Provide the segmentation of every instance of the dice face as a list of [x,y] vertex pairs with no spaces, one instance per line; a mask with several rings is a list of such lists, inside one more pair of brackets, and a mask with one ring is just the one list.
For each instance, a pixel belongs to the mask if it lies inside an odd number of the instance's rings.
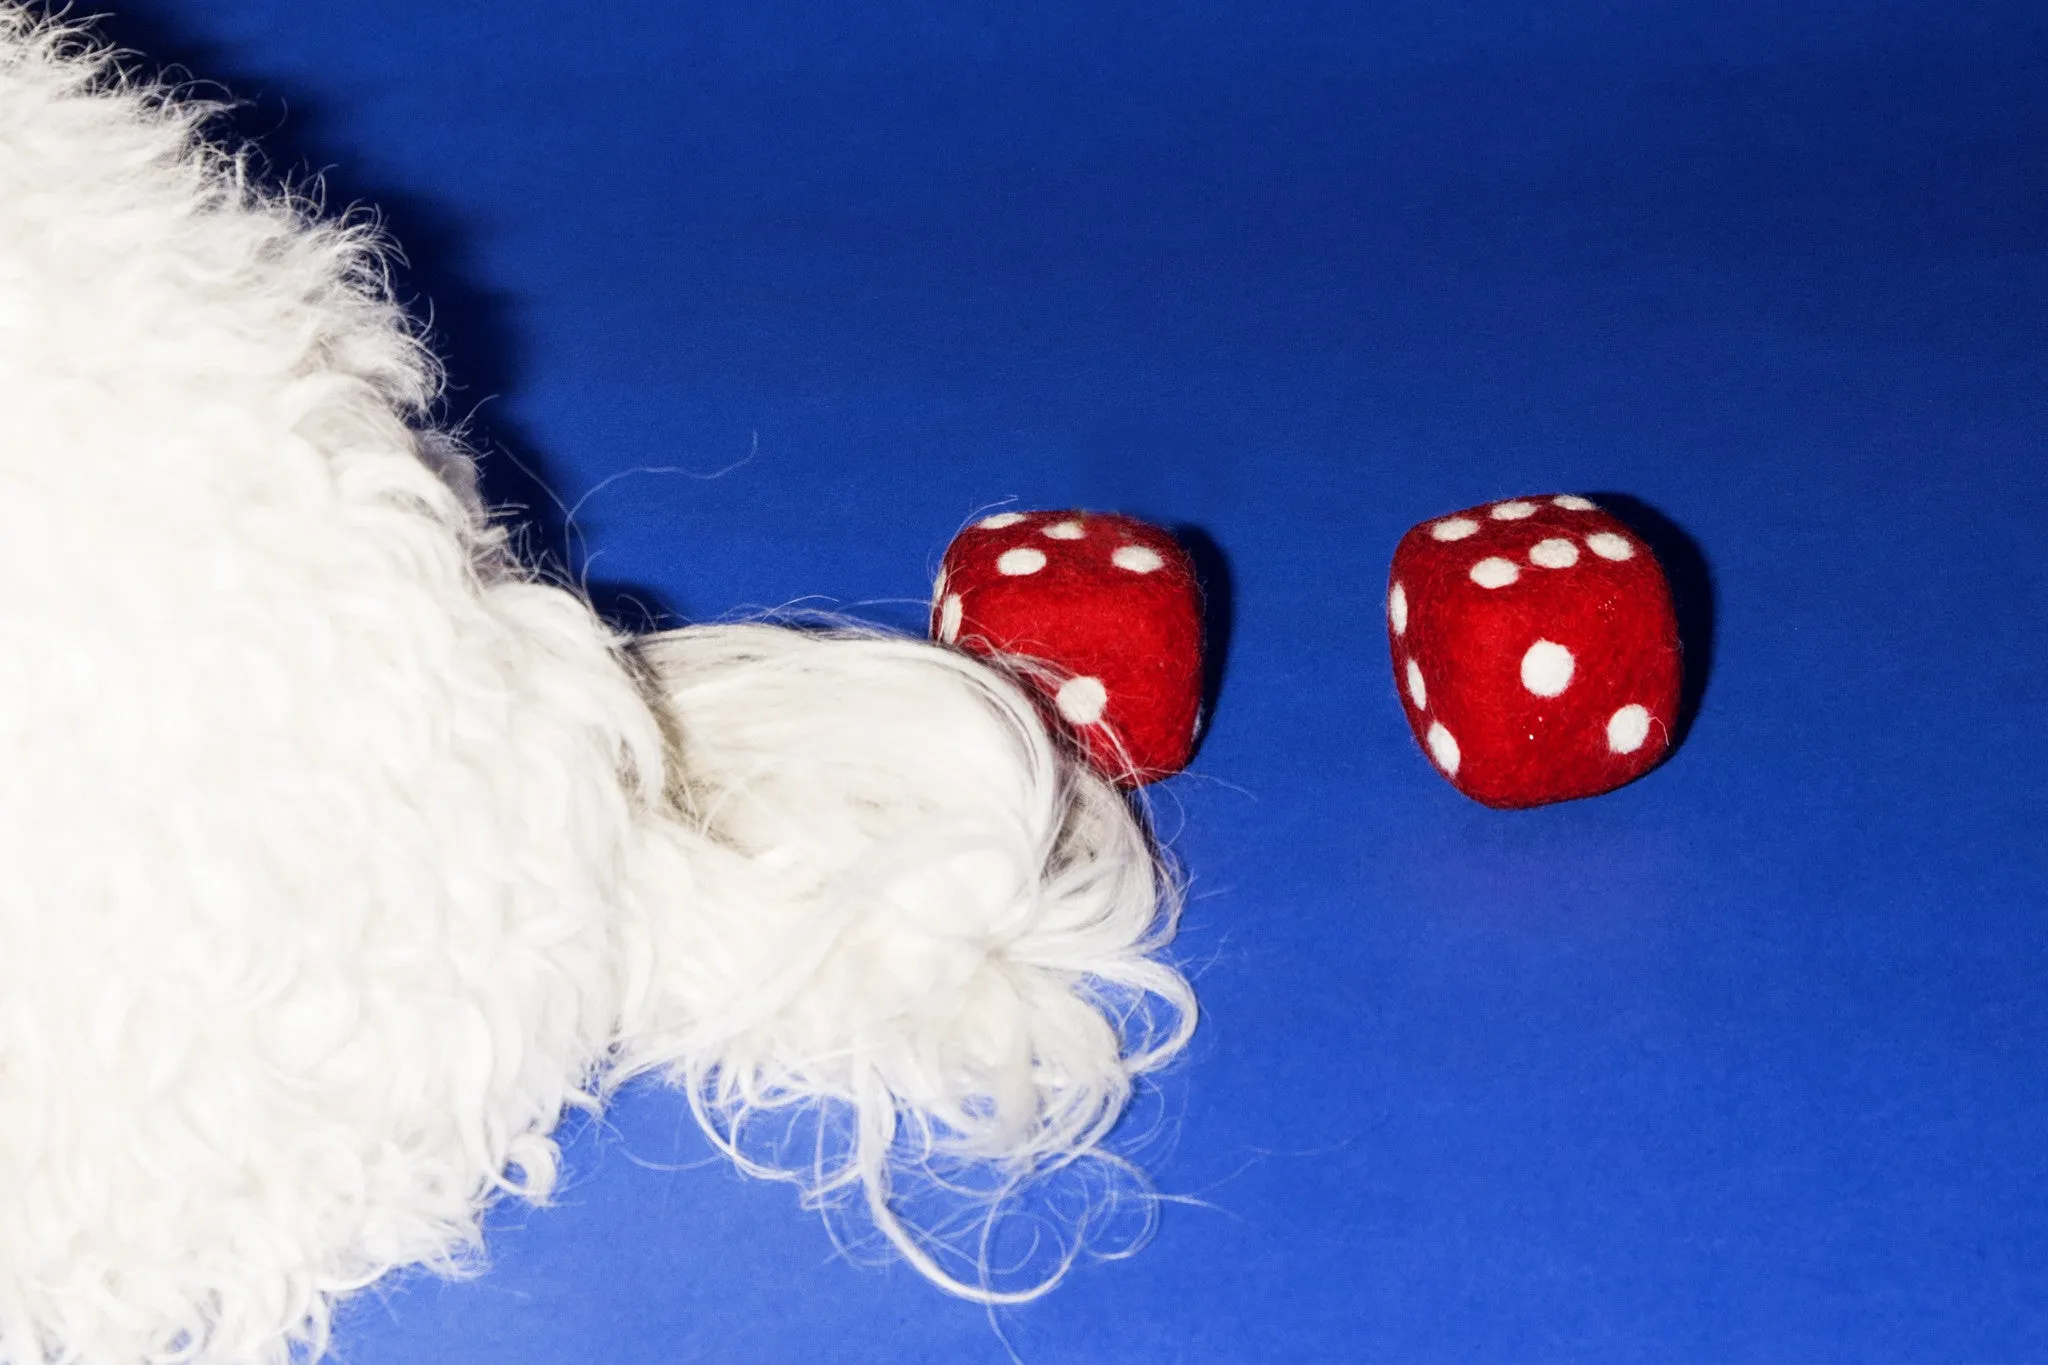
[[1075,735],[1098,768],[1127,785],[1161,778],[1186,766],[1196,736],[1202,684],[1202,598],[1188,554],[1169,532],[1131,517],[1075,511],[997,513],[962,531],[947,550],[934,590],[932,637],[983,655],[1021,655],[1050,666],[1051,677],[1032,679],[1046,698],[1048,711]]
[[1396,684],[1414,734],[1436,767],[1462,792],[1492,807],[1520,808],[1592,795],[1618,787],[1651,769],[1667,751],[1678,703],[1681,657],[1671,597],[1662,566],[1634,532],[1581,496],[1543,495],[1492,503],[1421,523],[1403,536],[1394,557],[1385,609]]

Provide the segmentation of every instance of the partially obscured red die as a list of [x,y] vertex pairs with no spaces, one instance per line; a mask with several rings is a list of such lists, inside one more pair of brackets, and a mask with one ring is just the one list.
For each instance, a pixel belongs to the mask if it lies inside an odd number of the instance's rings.
[[1579,495],[1547,495],[1492,503],[1420,524],[1408,531],[1395,551],[1386,608],[1395,680],[1415,736],[1441,772],[1462,792],[1492,807],[1519,808],[1591,795],[1616,788],[1653,768],[1668,748],[1679,695],[1681,657],[1672,600],[1663,570],[1647,545],[1619,521]]
[[984,655],[1021,655],[1048,665],[1050,676],[1033,679],[1099,769],[1125,784],[1155,780],[1184,768],[1190,756],[1199,719],[1202,684],[1202,599],[1188,554],[1169,532],[1123,515],[1071,511],[1005,512],[984,518],[959,534],[944,555],[933,598],[933,638]]

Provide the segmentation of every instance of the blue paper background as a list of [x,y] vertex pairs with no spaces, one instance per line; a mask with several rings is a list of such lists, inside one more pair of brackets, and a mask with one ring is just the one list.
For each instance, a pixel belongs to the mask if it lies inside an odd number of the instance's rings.
[[[114,0],[114,37],[230,85],[282,170],[328,169],[332,200],[377,202],[413,257],[405,285],[432,310],[497,496],[535,505],[534,545],[567,560],[625,620],[702,618],[801,599],[915,624],[930,569],[962,519],[998,501],[1124,509],[1205,533],[1231,616],[1222,700],[1195,771],[1158,794],[1195,886],[1179,951],[1199,972],[1206,1022],[1155,1100],[1157,1177],[1211,1207],[1171,1207],[1153,1244],[995,1322],[1027,1362],[2012,1362],[2048,1359],[2048,865],[2042,785],[2048,583],[2042,443],[2048,370],[2048,21],[2038,5],[1735,0],[1730,3],[875,3]],[[336,1352],[350,1362],[1003,1362],[992,1319],[907,1273],[848,1265],[785,1188],[743,1181],[713,1159],[674,1096],[647,1088],[572,1142],[560,1206],[496,1217],[493,1269],[472,1283],[402,1282],[348,1312]],[[1414,748],[1393,695],[1379,615],[1387,557],[1408,524],[1486,498],[1554,489],[1631,494],[1682,527],[1712,572],[1712,671],[1691,737],[1666,767],[1610,797],[1506,816],[1456,796]]]

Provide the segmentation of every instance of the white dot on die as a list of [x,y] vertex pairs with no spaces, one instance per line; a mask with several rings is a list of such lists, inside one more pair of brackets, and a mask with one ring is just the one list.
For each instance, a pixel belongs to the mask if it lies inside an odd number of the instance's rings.
[[1624,561],[1633,557],[1634,547],[1625,537],[1611,532],[1599,532],[1586,537],[1587,546],[1597,555],[1610,561]]
[[1057,540],[1078,540],[1084,538],[1085,532],[1081,523],[1075,520],[1067,520],[1048,525],[1042,529],[1041,535]]
[[1520,677],[1525,688],[1533,694],[1546,698],[1559,696],[1569,685],[1575,669],[1575,659],[1566,647],[1540,638],[1525,652],[1520,665]]
[[1036,573],[1045,567],[1047,559],[1044,553],[1033,548],[1021,547],[1005,551],[997,560],[998,571],[1007,576],[1022,576]]
[[1461,540],[1474,534],[1479,528],[1477,523],[1465,517],[1452,517],[1435,523],[1431,528],[1431,536],[1438,541],[1449,542]]
[[1448,775],[1455,776],[1460,763],[1459,747],[1454,737],[1441,723],[1433,723],[1426,734],[1426,742],[1433,757],[1441,769]]
[[1408,619],[1408,604],[1404,587],[1397,581],[1392,587],[1388,597],[1388,613],[1391,626],[1396,636],[1404,635]]
[[1406,664],[1406,678],[1409,695],[1418,710],[1427,710],[1427,691],[1423,675],[1417,663],[1412,658]]
[[1550,538],[1538,542],[1528,553],[1529,560],[1538,566],[1553,570],[1569,568],[1578,563],[1579,555],[1577,547],[1571,541],[1560,538]]
[[989,516],[976,523],[977,529],[996,530],[1015,525],[1025,520],[1024,514],[1016,512],[1005,512]]
[[1070,679],[1061,685],[1054,700],[1064,719],[1075,725],[1088,725],[1099,721],[1106,707],[1107,693],[1103,683],[1095,677],[1081,676]]
[[1595,504],[1588,499],[1577,495],[1560,495],[1551,500],[1553,505],[1568,510],[1581,511],[1594,510]]
[[1639,704],[1631,704],[1618,709],[1607,723],[1607,736],[1610,749],[1617,753],[1632,753],[1644,743],[1649,731],[1650,716],[1646,708]]
[[1535,504],[1527,501],[1510,501],[1497,504],[1490,509],[1489,514],[1492,518],[1500,520],[1517,520],[1524,519],[1534,514],[1537,509]]
[[941,602],[938,638],[943,643],[953,643],[957,638],[963,615],[963,606],[961,597],[957,594],[947,594]]
[[1112,562],[1117,567],[1140,574],[1155,572],[1164,566],[1164,558],[1156,551],[1146,546],[1126,545],[1118,548],[1111,556]]
[[1479,560],[1468,573],[1472,581],[1482,587],[1491,589],[1513,584],[1519,577],[1519,569],[1510,561],[1496,556]]

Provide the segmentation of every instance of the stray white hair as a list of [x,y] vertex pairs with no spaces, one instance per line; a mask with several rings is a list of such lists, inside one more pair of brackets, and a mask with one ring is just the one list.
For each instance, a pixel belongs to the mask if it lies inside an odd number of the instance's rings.
[[[749,1169],[859,1198],[903,1256],[951,1291],[991,1301],[1025,1296],[949,1270],[892,1199],[891,1172],[923,1159],[985,1163],[1003,1187],[1096,1155],[1139,1077],[1179,1051],[1195,1021],[1190,987],[1158,954],[1174,925],[1175,891],[1129,802],[1051,735],[1014,679],[941,646],[879,635],[739,624],[623,640],[580,597],[525,570],[478,501],[467,456],[431,423],[440,375],[389,288],[376,230],[255,184],[246,155],[206,140],[213,107],[129,74],[87,32],[0,1],[0,1111],[0,1358],[12,1365],[271,1365],[324,1351],[334,1298],[415,1262],[453,1273],[474,1262],[481,1210],[499,1193],[545,1198],[556,1173],[555,1124],[643,1071],[674,1077],[710,1133]],[[809,1103],[850,1116],[840,1155],[784,1171],[741,1150],[749,1113]]]

